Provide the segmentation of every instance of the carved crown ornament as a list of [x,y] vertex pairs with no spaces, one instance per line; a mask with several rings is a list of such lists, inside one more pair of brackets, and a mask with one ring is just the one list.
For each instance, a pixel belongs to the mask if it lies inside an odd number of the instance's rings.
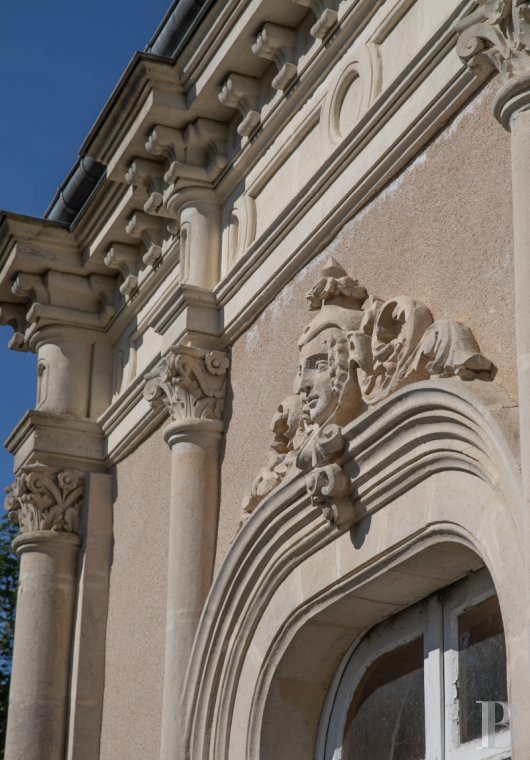
[[223,417],[227,375],[229,364],[228,355],[223,351],[202,349],[186,346],[176,345],[171,348],[168,356],[161,360],[153,370],[147,373],[145,379],[144,396],[155,410],[167,409],[173,421],[182,421],[190,419],[205,419],[221,421]]
[[7,494],[5,505],[10,521],[19,526],[21,534],[39,531],[57,531],[78,534],[83,497],[84,483],[84,474],[75,470],[58,470],[38,463],[23,466],[17,475],[14,483],[6,489]]
[[530,2],[526,0],[479,0],[479,7],[470,14],[457,22],[456,27],[459,34],[457,45],[457,53],[470,67],[478,72],[485,69],[489,70],[493,66],[499,71],[505,80],[530,73]]
[[459,322],[445,319],[435,321],[425,303],[407,296],[400,296],[386,301],[370,295],[334,261],[330,260],[323,270],[321,279],[307,294],[310,310],[314,315],[298,340],[299,368],[292,393],[280,405],[272,421],[273,442],[269,445],[269,464],[260,471],[243,503],[244,512],[251,513],[263,498],[289,474],[305,473],[308,495],[333,527],[343,527],[354,523],[355,515],[350,481],[339,460],[345,451],[344,427],[369,408],[409,384],[431,378],[491,379],[494,371],[492,363],[482,355],[470,329]]

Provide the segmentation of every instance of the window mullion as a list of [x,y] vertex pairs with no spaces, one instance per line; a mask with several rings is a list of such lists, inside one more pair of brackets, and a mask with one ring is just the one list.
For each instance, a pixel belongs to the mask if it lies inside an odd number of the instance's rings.
[[444,714],[443,691],[444,672],[443,667],[443,623],[442,606],[437,596],[428,600],[426,612],[427,620],[424,637],[425,665],[424,669],[425,689],[426,760],[444,760]]

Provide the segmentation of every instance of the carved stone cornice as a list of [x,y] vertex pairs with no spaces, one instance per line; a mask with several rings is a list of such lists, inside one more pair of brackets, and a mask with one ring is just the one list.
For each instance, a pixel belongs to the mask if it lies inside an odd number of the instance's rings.
[[243,118],[237,127],[237,131],[240,136],[249,136],[256,129],[260,122],[261,117],[259,111],[259,101],[260,83],[258,79],[246,76],[236,73],[231,73],[226,79],[218,94],[219,100],[222,104],[238,110]]
[[20,534],[32,533],[40,531],[53,531],[78,534],[84,487],[84,474],[76,470],[59,470],[37,463],[21,467],[14,484],[8,487],[5,505],[10,521],[20,526]]
[[15,330],[15,336],[10,342],[9,347],[16,350],[35,350],[32,340],[40,329],[48,326],[71,327],[100,332],[105,330],[115,313],[115,302],[116,282],[114,278],[98,274],[81,275],[52,270],[43,275],[29,272],[18,272],[11,284],[11,297],[17,300],[13,302],[1,302],[0,307],[0,324],[10,325]]
[[227,165],[227,151],[228,129],[227,124],[212,119],[200,117],[181,130],[159,124],[150,130],[144,146],[145,150],[156,159],[132,158],[124,175],[126,182],[134,186],[144,186],[146,198],[142,211],[135,211],[128,221],[125,233],[143,241],[146,252],[142,259],[145,265],[155,265],[179,232],[179,211],[188,196],[196,197],[203,192],[212,192],[217,179]]
[[222,421],[229,359],[225,352],[217,350],[208,350],[185,346],[177,345],[172,347],[169,354],[151,371],[146,374],[145,380],[144,396],[155,410],[167,409],[174,422],[202,419]]
[[310,30],[310,34],[316,38],[323,39],[331,30],[336,24],[338,20],[338,14],[336,9],[334,0],[293,0],[296,4],[310,8],[316,17],[316,21]]
[[119,243],[113,243],[108,249],[105,255],[105,265],[111,269],[117,269],[124,278],[119,288],[120,292],[126,297],[130,296],[136,289],[138,285],[139,255],[136,247]]
[[277,90],[285,90],[297,75],[297,66],[294,61],[297,41],[296,33],[293,29],[273,23],[266,23],[259,31],[252,46],[252,51],[255,55],[271,61],[275,64],[278,72],[272,81],[272,87]]

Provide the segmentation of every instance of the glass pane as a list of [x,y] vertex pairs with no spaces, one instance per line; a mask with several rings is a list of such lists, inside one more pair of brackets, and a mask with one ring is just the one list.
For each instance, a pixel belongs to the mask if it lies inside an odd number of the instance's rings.
[[[459,653],[460,740],[464,743],[482,737],[483,711],[490,711],[485,713],[486,723],[489,723],[489,734],[497,733],[508,726],[498,722],[503,720],[503,706],[507,701],[506,655],[503,626],[498,600],[495,596],[461,614],[458,619]],[[482,703],[490,703],[483,707]]]
[[425,756],[425,726],[423,648],[423,638],[418,638],[412,642],[395,649],[379,658],[369,669],[360,683],[348,712],[343,743],[342,760],[422,760]]

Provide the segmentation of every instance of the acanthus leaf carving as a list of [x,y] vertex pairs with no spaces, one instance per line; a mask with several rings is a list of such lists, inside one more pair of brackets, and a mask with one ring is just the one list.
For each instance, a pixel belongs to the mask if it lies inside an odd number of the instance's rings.
[[428,307],[420,301],[403,295],[386,301],[370,295],[334,261],[330,260],[322,271],[322,277],[307,295],[313,317],[299,339],[300,362],[293,393],[282,402],[273,420],[274,440],[269,449],[269,465],[261,470],[243,504],[245,512],[252,512],[263,498],[291,474],[304,473],[311,502],[320,507],[332,525],[342,528],[355,522],[355,510],[348,478],[342,469],[341,460],[345,450],[344,427],[370,407],[411,383],[428,380],[432,377],[491,380],[495,370],[491,362],[482,355],[470,329],[456,321],[445,319],[435,321]]
[[168,356],[162,359],[154,370],[146,374],[146,383],[144,389],[144,396],[154,409],[167,408],[173,420],[206,419],[221,421],[223,416],[227,375],[229,360],[225,352],[217,350],[208,350],[178,345],[172,347]]
[[39,463],[23,466],[17,474],[14,484],[6,489],[7,494],[5,505],[10,521],[19,526],[21,534],[38,531],[57,531],[78,534],[83,497],[84,483],[84,473],[72,469],[62,470],[51,468]]
[[507,79],[524,74],[530,73],[530,2],[526,0],[479,0],[479,7],[473,12],[457,22],[456,27],[460,34],[457,44],[457,52],[470,68],[478,72],[487,71],[494,67]]

